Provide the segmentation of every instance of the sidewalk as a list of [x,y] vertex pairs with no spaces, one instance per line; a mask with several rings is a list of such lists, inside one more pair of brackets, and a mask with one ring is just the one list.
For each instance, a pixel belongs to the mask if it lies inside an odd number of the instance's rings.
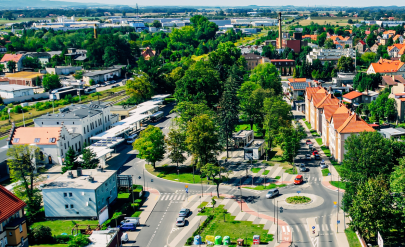
[[[301,118],[299,121],[304,128],[308,137],[307,139],[310,139],[313,143],[313,145],[318,148],[317,149],[322,159],[324,159],[331,173],[331,176],[327,176],[323,177],[322,185],[328,189],[335,191],[338,191],[338,189],[338,188],[330,184],[329,181],[338,181],[337,177],[338,173],[336,169],[332,164],[329,158],[325,154],[321,148],[321,147],[316,141],[314,136],[313,136],[303,120]],[[345,192],[343,189],[339,189],[339,191],[340,191],[344,193]]]

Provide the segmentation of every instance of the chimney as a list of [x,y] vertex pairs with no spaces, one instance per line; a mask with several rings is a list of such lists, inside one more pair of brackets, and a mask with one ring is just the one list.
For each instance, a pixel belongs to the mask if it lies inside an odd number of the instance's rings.
[[68,171],[67,176],[67,178],[73,179],[73,175],[72,171]]
[[98,171],[96,172],[103,172],[103,168],[100,166],[102,165],[98,166],[96,170]]
[[83,168],[79,167],[77,169],[77,177],[83,176],[82,175],[82,169]]
[[282,49],[282,25],[281,12],[278,13],[279,17],[279,41],[278,39],[279,44],[277,45],[279,45],[279,49]]
[[94,181],[94,177],[91,176],[91,174],[88,178],[88,181],[91,183],[95,182]]

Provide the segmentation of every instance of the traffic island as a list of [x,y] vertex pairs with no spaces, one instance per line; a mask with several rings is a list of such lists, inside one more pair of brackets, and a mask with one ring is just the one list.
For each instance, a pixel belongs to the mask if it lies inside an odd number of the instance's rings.
[[290,204],[306,204],[311,202],[312,201],[309,197],[303,196],[294,196],[286,198],[286,202]]

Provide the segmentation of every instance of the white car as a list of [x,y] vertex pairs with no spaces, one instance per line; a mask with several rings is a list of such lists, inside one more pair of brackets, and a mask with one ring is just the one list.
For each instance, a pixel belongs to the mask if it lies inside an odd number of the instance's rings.
[[310,160],[311,158],[311,154],[306,154],[305,158]]
[[178,217],[176,221],[176,226],[185,226],[185,217]]
[[323,159],[320,164],[320,168],[323,169],[327,168],[328,166]]
[[129,240],[128,235],[126,232],[124,232],[121,237],[121,241],[123,242],[127,242]]

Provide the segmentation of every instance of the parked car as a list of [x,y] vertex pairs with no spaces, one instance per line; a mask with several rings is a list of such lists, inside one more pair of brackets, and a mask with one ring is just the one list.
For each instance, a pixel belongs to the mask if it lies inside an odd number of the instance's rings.
[[102,83],[98,84],[102,87],[104,87],[108,85],[105,83]]
[[306,166],[304,165],[306,164],[300,164],[300,167],[299,168],[301,172],[306,172],[307,170]]
[[320,164],[320,168],[323,169],[327,168],[328,166],[323,159]]
[[112,85],[113,84],[117,82],[114,80],[111,81]]
[[307,159],[311,159],[311,154],[306,154],[305,158]]
[[317,155],[314,155],[315,160],[316,160],[320,159],[320,155],[319,154],[315,154]]
[[126,223],[132,223],[136,225],[137,226],[139,226],[140,225],[139,218],[135,218],[131,219],[126,219],[120,222],[121,224],[122,225]]
[[317,151],[315,147],[314,148],[313,146],[312,151]]
[[318,151],[315,150],[315,152],[314,150],[312,154],[315,156],[317,153],[318,155]]
[[309,146],[308,146],[310,150],[312,150],[313,146],[311,143]]
[[184,226],[185,224],[185,217],[178,217],[176,221],[176,226]]
[[120,226],[120,230],[125,231],[135,231],[136,229],[136,225],[133,223],[124,223],[124,224]]
[[115,84],[110,87],[112,88],[119,87],[119,85],[117,84]]
[[134,134],[132,135],[127,137],[126,140],[127,144],[128,144],[132,145],[134,141],[138,138],[138,134]]
[[182,208],[179,213],[179,217],[186,217],[190,214],[190,210],[186,208]]
[[278,195],[279,195],[279,190],[277,189],[271,189],[271,191],[270,189],[266,195],[266,198],[269,199],[274,197]]
[[294,184],[297,185],[302,184],[303,183],[303,179],[302,175],[297,175],[295,179],[294,180]]
[[127,233],[123,233],[121,237],[122,242],[127,242],[129,240],[128,235]]
[[311,140],[306,140],[306,145],[312,144]]

